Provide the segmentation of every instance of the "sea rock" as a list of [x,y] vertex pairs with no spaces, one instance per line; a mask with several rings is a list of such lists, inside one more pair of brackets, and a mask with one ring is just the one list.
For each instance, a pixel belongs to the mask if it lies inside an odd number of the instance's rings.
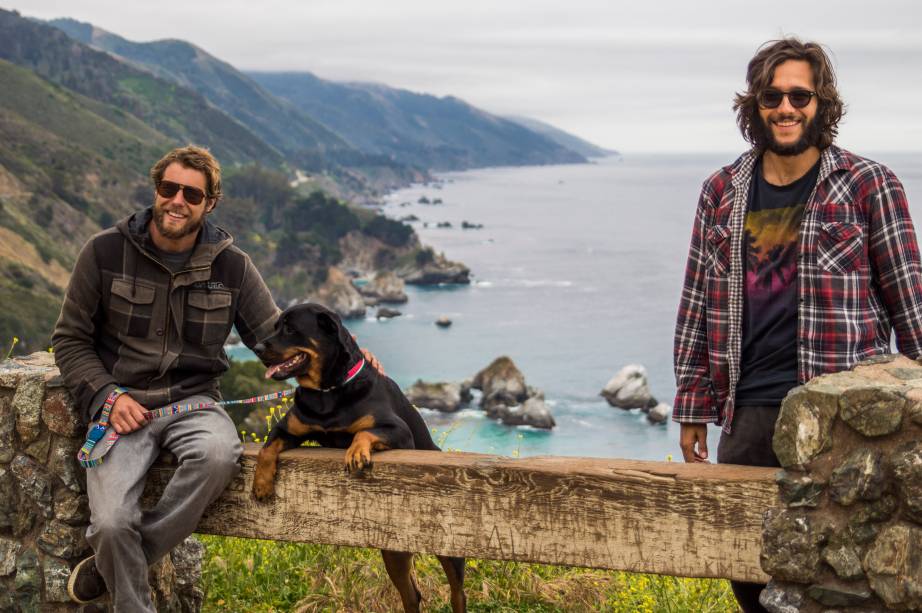
[[883,530],[865,555],[864,564],[870,585],[874,592],[892,608],[916,610],[922,608],[922,528],[900,523],[889,526]]
[[632,364],[624,367],[608,382],[600,393],[608,402],[612,406],[625,409],[639,408],[648,410],[659,404],[652,395],[649,388],[646,369],[640,365]]
[[922,442],[911,442],[898,447],[890,458],[890,464],[899,489],[900,496],[904,504],[904,513],[907,518],[922,525]]
[[501,356],[475,375],[472,382],[472,387],[482,391],[481,407],[488,411],[500,405],[507,406],[515,406],[527,400],[528,394],[524,376],[511,359],[506,356]]
[[832,473],[830,477],[829,487],[830,497],[840,505],[849,506],[859,499],[868,501],[879,499],[883,492],[886,480],[882,465],[882,453],[866,448],[861,448],[849,455]]
[[397,271],[407,284],[419,285],[470,284],[470,270],[463,264],[447,260],[442,254],[436,254],[431,251],[422,251],[411,266]]
[[878,387],[870,387],[844,390],[839,401],[840,409],[840,417],[851,427],[865,436],[874,437],[890,434],[898,430],[901,426],[906,400],[901,394]]
[[462,384],[447,382],[428,383],[418,379],[405,393],[410,402],[416,406],[446,412],[454,412],[460,409],[465,403],[462,396]]
[[503,406],[497,410],[499,420],[506,425],[513,426],[526,425],[541,429],[551,429],[555,427],[556,423],[549,409],[543,399],[535,397],[530,397],[523,404],[509,407]]
[[406,303],[408,299],[405,289],[405,282],[393,272],[387,271],[383,271],[377,273],[372,281],[358,288],[360,292],[364,297],[373,299],[376,303],[392,303],[399,304]]
[[784,468],[801,468],[816,457],[830,448],[832,441],[831,434],[832,426],[838,412],[838,400],[839,388],[820,384],[815,384],[793,389],[783,401],[773,436],[773,449],[779,461]]
[[451,326],[453,322],[449,317],[445,316],[440,316],[434,323],[439,327],[446,328]]
[[379,307],[376,313],[376,319],[389,319],[403,315],[399,310],[393,309],[386,307]]
[[778,510],[774,509],[767,512],[763,528],[763,547],[760,556],[761,565],[764,571],[776,579],[798,583],[811,583],[816,579],[821,559],[821,547],[825,544],[828,531],[811,520],[810,516],[801,511]]
[[672,410],[670,406],[664,403],[659,403],[649,410],[646,415],[648,421],[655,424],[659,424],[666,423]]
[[365,315],[366,307],[362,296],[352,284],[348,277],[338,267],[330,267],[326,281],[319,287],[312,297],[312,301],[316,302],[334,311],[344,319],[361,317]]

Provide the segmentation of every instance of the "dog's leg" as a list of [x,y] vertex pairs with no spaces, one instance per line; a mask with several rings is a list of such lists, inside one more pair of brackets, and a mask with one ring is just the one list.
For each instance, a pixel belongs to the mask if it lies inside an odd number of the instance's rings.
[[443,568],[447,577],[450,588],[450,600],[453,613],[464,613],[466,610],[466,596],[464,592],[465,560],[464,557],[436,556]]
[[408,428],[403,422],[395,423],[374,425],[374,421],[369,422],[364,420],[356,421],[366,427],[356,431],[351,444],[347,449],[345,457],[345,471],[352,474],[359,474],[366,470],[371,470],[373,466],[372,451],[378,451],[390,449],[408,449],[413,448],[412,437]]
[[252,491],[255,498],[259,501],[265,501],[274,494],[274,486],[277,469],[278,456],[283,451],[297,447],[307,439],[311,429],[289,412],[283,420],[276,424],[263,447],[259,453],[253,481]]
[[372,451],[386,450],[390,448],[386,441],[370,430],[365,430],[355,434],[352,443],[347,450],[345,456],[345,468],[347,472],[354,474],[360,473],[367,469],[370,471],[373,465],[372,456]]
[[417,586],[413,571],[413,553],[381,550],[382,557],[389,577],[399,593],[402,601],[405,613],[420,613],[421,595]]

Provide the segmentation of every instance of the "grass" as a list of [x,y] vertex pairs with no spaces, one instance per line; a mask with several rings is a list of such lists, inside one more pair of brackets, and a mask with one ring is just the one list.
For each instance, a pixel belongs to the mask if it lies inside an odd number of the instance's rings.
[[[198,536],[207,547],[202,584],[207,593],[203,612],[248,612],[257,613],[333,611],[338,612],[385,612],[402,610],[395,590],[389,581],[377,550],[209,536]],[[587,569],[471,559],[467,563],[466,589],[470,611],[486,613],[603,611],[617,613],[729,613],[738,611],[727,581],[680,578]],[[417,575],[426,611],[450,612],[447,583],[438,562],[433,556],[421,555],[416,558]]]

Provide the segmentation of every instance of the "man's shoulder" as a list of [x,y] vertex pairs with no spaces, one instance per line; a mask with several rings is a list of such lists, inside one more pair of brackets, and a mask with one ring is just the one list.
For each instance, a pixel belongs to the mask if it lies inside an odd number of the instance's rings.
[[734,176],[748,169],[751,173],[752,161],[755,154],[751,151],[747,151],[741,155],[734,161],[719,168],[710,174],[705,180],[703,184],[704,191],[713,194],[721,194],[725,189],[728,184],[732,182]]
[[885,165],[872,159],[861,156],[842,148],[832,145],[824,153],[834,170],[844,171],[855,181],[874,180],[880,180],[884,178],[895,178],[895,174]]

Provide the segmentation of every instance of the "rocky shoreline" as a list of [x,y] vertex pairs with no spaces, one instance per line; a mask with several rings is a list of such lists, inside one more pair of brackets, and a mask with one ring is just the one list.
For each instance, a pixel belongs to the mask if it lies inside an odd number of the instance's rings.
[[543,391],[527,385],[523,374],[508,356],[500,356],[489,365],[464,382],[426,382],[418,380],[404,392],[415,406],[447,413],[452,413],[469,406],[475,398],[472,389],[480,392],[479,406],[489,417],[509,426],[528,426],[549,431],[557,425],[546,403]]

